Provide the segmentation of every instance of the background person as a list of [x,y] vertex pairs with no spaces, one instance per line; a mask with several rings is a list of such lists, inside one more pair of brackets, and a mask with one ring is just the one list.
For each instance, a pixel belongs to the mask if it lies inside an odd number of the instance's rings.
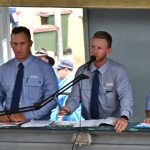
[[54,58],[53,58],[48,55],[48,51],[46,49],[42,48],[40,48],[37,52],[36,50],[35,56],[36,56],[41,59],[47,62],[52,66],[56,63],[55,62]]
[[[19,108],[24,107],[32,106],[35,103],[43,100],[58,90],[57,81],[55,73],[52,67],[47,63],[36,57],[31,54],[31,50],[32,42],[30,32],[28,28],[20,26],[21,27],[17,27],[13,28],[11,35],[11,39],[10,43],[12,48],[15,55],[15,58],[12,59],[7,62],[0,67],[0,111],[10,110],[12,104],[13,106],[15,99],[12,99],[15,83],[16,75],[18,71],[18,64],[22,63],[24,67],[23,74],[23,78],[22,89],[19,104]],[[54,100],[49,103],[40,109],[38,110],[26,112],[7,115],[0,116],[0,121],[5,122],[12,121],[16,122],[18,121],[22,121],[34,119],[43,119],[47,117],[49,117],[51,110],[56,107],[56,103]]]
[[19,23],[18,22],[17,18],[16,7],[9,7],[8,10],[9,15],[10,19],[10,23],[12,24],[12,28],[17,27]]
[[[73,73],[74,66],[73,62],[67,59],[64,59],[63,61],[62,59],[56,67],[56,70],[58,78],[60,79],[59,82],[59,89],[65,86],[66,85],[74,79],[74,71]],[[79,121],[80,119],[84,119],[81,116],[81,106],[80,106],[70,115],[63,116],[62,120],[67,121]],[[68,97],[68,96],[71,92],[72,87],[71,87],[64,92],[67,93],[63,95],[63,94],[58,96],[58,101],[60,105],[60,106],[64,106]],[[57,106],[54,110],[53,108],[51,115],[50,114],[50,119],[54,121],[58,121],[59,119],[58,114],[59,116],[59,107]]]
[[[60,114],[66,114],[71,113],[78,107],[81,101],[82,109],[82,115],[86,120],[91,119],[95,119],[93,116],[95,115],[98,116],[96,119],[104,119],[108,117],[116,117],[119,119],[115,123],[115,128],[116,132],[122,132],[126,128],[128,124],[128,120],[133,112],[133,97],[131,85],[129,79],[128,72],[124,66],[106,57],[112,52],[111,43],[112,45],[112,38],[110,34],[104,31],[97,31],[94,35],[91,41],[91,55],[95,55],[96,59],[88,68],[86,65],[81,66],[77,71],[76,76],[77,76],[83,72],[89,76],[89,79],[85,79],[74,85],[71,93],[68,99],[64,108],[60,112]],[[96,102],[94,97],[92,97],[92,92],[94,88],[92,88],[92,84],[95,78],[93,78],[97,71],[97,78],[100,83],[98,88],[98,94]],[[93,104],[97,104],[94,107],[97,108],[97,112],[93,113],[94,109],[93,110]]]

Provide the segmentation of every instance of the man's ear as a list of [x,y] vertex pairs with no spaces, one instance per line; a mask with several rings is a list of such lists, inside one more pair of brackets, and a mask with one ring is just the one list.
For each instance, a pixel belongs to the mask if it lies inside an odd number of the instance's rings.
[[30,46],[32,46],[33,42],[34,41],[30,40]]
[[107,55],[111,54],[112,52],[112,48],[108,48],[107,51]]

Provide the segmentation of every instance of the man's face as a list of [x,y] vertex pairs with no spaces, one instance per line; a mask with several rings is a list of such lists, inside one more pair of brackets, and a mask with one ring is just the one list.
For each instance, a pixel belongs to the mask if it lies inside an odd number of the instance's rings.
[[107,55],[111,53],[112,49],[110,48],[108,48],[108,44],[106,40],[106,39],[93,38],[91,42],[91,55],[92,55],[96,56],[96,63],[101,62],[102,62],[106,61],[107,57]]
[[66,68],[60,68],[62,69],[57,69],[57,73],[60,79],[63,80],[67,75],[68,69]]
[[31,54],[31,50],[30,49],[32,45],[32,41],[28,39],[28,37],[25,33],[21,32],[23,33],[13,34],[11,36],[11,41],[10,43],[15,55],[15,57],[18,61],[22,62]]

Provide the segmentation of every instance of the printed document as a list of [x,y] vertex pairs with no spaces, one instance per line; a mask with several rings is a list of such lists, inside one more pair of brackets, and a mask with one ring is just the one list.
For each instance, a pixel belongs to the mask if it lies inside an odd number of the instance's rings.
[[21,127],[26,127],[24,128],[29,127],[45,127],[50,125],[50,123],[51,125],[53,121],[49,120],[32,120],[28,122],[21,125]]
[[82,121],[77,123],[74,127],[97,127],[101,125],[102,124],[111,125],[115,125],[115,123],[118,118],[113,117],[109,117],[105,119],[99,119],[85,120]]

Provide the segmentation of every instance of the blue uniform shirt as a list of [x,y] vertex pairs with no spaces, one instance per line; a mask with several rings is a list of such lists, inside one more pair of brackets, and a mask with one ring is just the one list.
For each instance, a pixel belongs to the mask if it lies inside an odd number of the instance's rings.
[[[99,77],[100,82],[99,91],[99,111],[100,119],[103,119],[109,117],[119,117],[124,115],[128,117],[129,118],[133,113],[133,98],[132,89],[127,70],[124,66],[110,59],[108,59],[108,60],[102,67],[98,68],[99,72],[100,72]],[[86,119],[91,119],[90,109],[91,99],[92,77],[93,79],[94,71],[97,69],[92,62],[90,66],[89,71],[83,64],[77,71],[76,76],[77,76],[82,73],[83,73],[90,77],[81,81],[74,85],[72,91],[67,100],[66,105],[70,108],[72,113],[79,105],[81,101],[82,109],[82,116]]]
[[[55,73],[53,69],[49,64],[38,58],[34,56],[30,55],[23,63],[24,67],[24,71],[23,86],[22,92],[19,105],[20,108],[23,107],[31,106],[36,102],[43,100],[48,97],[55,92],[58,88],[57,81]],[[13,90],[14,88],[15,80],[18,69],[17,66],[19,62],[14,58],[9,61],[1,66],[0,69],[0,111],[9,110],[10,108]],[[44,118],[49,115],[51,110],[56,107],[56,103],[54,100],[49,103],[40,109],[38,110],[26,112],[22,113],[25,115],[26,119],[40,119]]]

